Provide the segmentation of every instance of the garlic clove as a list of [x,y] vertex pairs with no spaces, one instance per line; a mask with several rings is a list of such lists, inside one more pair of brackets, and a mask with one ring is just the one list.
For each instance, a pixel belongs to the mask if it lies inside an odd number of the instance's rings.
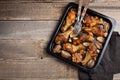
[[53,50],[54,53],[61,53],[61,47],[62,49],[61,45],[56,45]]
[[91,68],[95,65],[95,61],[92,59],[91,58],[87,64],[88,67]]
[[100,43],[104,43],[105,42],[105,38],[103,37],[97,37],[97,41],[102,42]]
[[71,58],[71,54],[69,52],[62,50],[61,52],[61,56],[65,58]]
[[88,42],[84,42],[83,45],[87,47],[88,46],[91,44]]

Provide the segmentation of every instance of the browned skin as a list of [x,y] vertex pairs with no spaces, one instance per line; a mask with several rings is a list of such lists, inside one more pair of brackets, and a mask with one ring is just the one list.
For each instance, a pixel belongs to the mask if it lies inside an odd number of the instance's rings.
[[92,32],[94,35],[99,36],[104,36],[104,29],[100,28],[102,27],[96,26],[94,27],[90,27],[92,28],[86,27],[84,27],[81,29],[87,32]]
[[84,41],[91,41],[91,43],[94,39],[94,37],[93,36],[88,34],[88,35],[84,33],[85,34],[81,34],[78,39],[73,39],[73,44],[77,45]]
[[66,43],[64,44],[63,45],[63,49],[73,54],[74,53],[79,50],[79,51],[85,48],[84,47],[82,44],[76,46],[70,43]]
[[82,60],[82,55],[78,53],[74,53],[76,54],[72,54],[72,61],[76,63],[80,63]]
[[68,38],[73,31],[75,29],[73,27],[69,27],[71,28],[67,31],[63,33],[58,34],[58,35],[55,40],[55,43],[58,44],[64,43],[67,42]]
[[81,65],[86,65],[88,62],[88,60],[89,62],[92,57],[94,58],[95,57],[96,59],[97,55],[97,50],[96,46],[92,43],[88,46],[88,49],[86,53],[86,55],[84,59],[81,63],[83,64]]
[[89,50],[92,50],[90,51],[96,52],[97,48],[96,47],[92,42],[89,46]]
[[97,24],[103,24],[103,20],[98,18],[99,17],[95,17],[89,16],[87,13],[83,21],[83,24],[84,22],[86,26],[91,27],[95,26]]
[[101,27],[95,26],[97,27],[93,27],[92,30],[93,33],[98,36],[104,36],[104,31]]
[[67,42],[67,38],[64,37],[64,35],[58,35],[55,40],[56,43],[59,44],[66,42]]
[[70,11],[67,16],[65,22],[66,23],[62,26],[61,31],[64,32],[74,23],[76,18],[76,14],[75,10],[70,10]]
[[95,45],[96,44],[91,43],[88,48],[88,55],[89,53],[92,57],[96,57],[97,55],[97,49]]
[[92,21],[90,16],[86,14],[85,18],[84,16],[84,21],[83,22],[87,25],[85,26],[90,26],[90,24]]
[[86,40],[87,38],[87,34],[81,34],[78,39],[73,39],[73,44],[77,45],[81,43],[81,42]]

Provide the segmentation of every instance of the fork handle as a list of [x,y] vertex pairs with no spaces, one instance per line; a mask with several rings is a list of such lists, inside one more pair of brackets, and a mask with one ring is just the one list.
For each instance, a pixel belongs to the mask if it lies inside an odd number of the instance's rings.
[[[79,23],[81,23],[86,13],[87,9],[89,5],[90,0],[86,0],[86,3],[84,8],[81,14],[80,20]],[[80,27],[77,33],[78,35],[81,30],[81,27]]]
[[82,21],[85,15],[89,5],[90,0],[86,0],[86,3],[82,12],[81,15],[80,21]]
[[77,21],[79,21],[81,13],[82,6],[83,2],[83,0],[79,0],[78,10],[77,17]]

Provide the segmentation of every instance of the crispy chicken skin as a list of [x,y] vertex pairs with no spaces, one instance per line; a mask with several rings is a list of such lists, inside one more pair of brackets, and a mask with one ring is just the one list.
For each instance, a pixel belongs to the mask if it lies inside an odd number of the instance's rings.
[[93,33],[98,36],[104,36],[104,31],[101,27],[97,26],[95,27],[93,27],[92,30]]
[[81,34],[78,39],[74,38],[76,39],[73,38],[73,44],[77,45],[81,43],[82,41],[86,41],[87,37],[87,34]]
[[84,41],[88,41],[92,42],[94,39],[94,38],[91,34],[87,34],[83,33],[85,34],[81,34],[78,39],[73,39],[73,44],[77,45]]
[[96,48],[95,44],[91,43],[88,48],[88,55],[89,53],[92,57],[96,57],[97,55],[97,46]]
[[87,13],[83,21],[83,23],[87,25],[85,26],[91,27],[95,26],[97,24],[103,24],[103,19],[101,17],[100,19],[97,17],[89,16]]
[[60,44],[66,42],[67,42],[68,38],[73,31],[75,29],[71,26],[69,30],[63,33],[57,34],[59,35],[55,38],[55,42],[56,44]]
[[74,53],[76,54],[72,54],[72,61],[76,63],[80,63],[82,60],[82,55],[78,53]]
[[[88,49],[86,53],[86,55],[82,62],[81,61],[82,65],[86,65],[91,59],[93,57],[97,57],[97,50],[96,46],[92,43],[90,45],[89,43]],[[92,67],[94,62],[92,62],[91,65],[89,64],[90,67]]]
[[91,43],[88,48],[90,51],[96,52],[97,48],[96,48],[95,44]]
[[92,22],[91,18],[87,13],[84,18],[83,23],[87,24],[86,25],[86,26],[90,26],[91,21]]
[[92,32],[94,35],[99,36],[103,36],[104,38],[105,34],[104,30],[100,27],[99,26],[95,26],[93,27],[88,28],[90,27],[83,27],[82,30],[88,32]]
[[60,44],[66,42],[67,42],[67,38],[63,35],[58,35],[55,40],[56,45],[57,44]]
[[76,18],[76,14],[75,10],[71,9],[73,10],[69,10],[71,11],[69,12],[67,17],[66,18],[65,24],[62,26],[61,31],[64,32],[74,23]]
[[85,48],[84,47],[82,44],[77,45],[77,46],[70,43],[66,43],[64,44],[63,45],[63,49],[73,54],[77,51],[79,50],[79,51]]

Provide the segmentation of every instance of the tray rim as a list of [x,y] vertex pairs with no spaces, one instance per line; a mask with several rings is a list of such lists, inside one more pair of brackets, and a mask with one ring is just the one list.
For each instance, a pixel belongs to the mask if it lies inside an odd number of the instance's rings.
[[53,54],[51,49],[52,47],[52,43],[53,43],[56,36],[57,36],[57,32],[58,33],[65,18],[69,9],[71,6],[74,7],[78,6],[78,4],[72,2],[70,3],[69,3],[65,9],[63,14],[59,22],[58,21],[58,26],[57,24],[56,28],[53,33],[50,41],[47,47],[47,51],[46,49],[47,53],[48,53],[52,55],[53,56],[54,56],[67,63],[72,64],[72,65],[77,67],[81,70],[89,73],[93,73],[96,72],[96,69],[98,65],[99,65],[104,54],[109,41],[115,27],[116,21],[112,18],[109,17],[105,15],[95,11],[91,9],[88,9],[88,12],[92,12],[93,14],[93,11],[95,15],[96,14],[99,16],[103,17],[108,20],[110,20],[108,21],[112,23],[110,23],[111,25],[111,29],[105,43],[103,49],[101,51],[99,59],[96,64],[93,68],[87,68],[83,66],[79,65],[79,67],[77,63],[77,66],[75,62],[74,64],[71,60],[71,62],[67,60],[69,59],[63,59],[65,58],[61,59],[61,57],[54,54],[54,52]]

